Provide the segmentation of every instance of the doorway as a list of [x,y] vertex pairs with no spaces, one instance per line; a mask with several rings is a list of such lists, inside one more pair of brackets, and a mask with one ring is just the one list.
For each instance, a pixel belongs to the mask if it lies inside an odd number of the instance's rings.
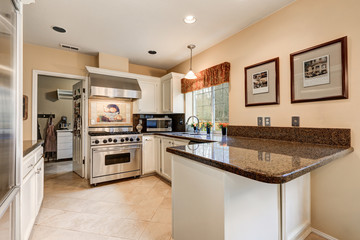
[[[44,146],[45,160],[45,164],[51,163],[53,172],[59,165],[59,170],[63,170],[62,164],[67,161],[67,166],[71,166],[69,170],[74,171],[81,177],[85,177],[85,163],[81,162],[81,168],[76,160],[76,164],[74,160],[85,159],[86,151],[83,150],[86,145],[86,139],[83,141],[74,141],[73,128],[80,125],[75,123],[74,114],[74,105],[73,92],[74,86],[80,87],[85,86],[85,77],[73,75],[46,72],[38,71],[34,71],[33,82],[33,101],[32,105],[33,109],[32,120],[32,136],[33,140],[43,139],[46,142]],[[81,117],[81,129],[86,129],[83,125],[84,119]],[[86,136],[84,133],[80,135]]]

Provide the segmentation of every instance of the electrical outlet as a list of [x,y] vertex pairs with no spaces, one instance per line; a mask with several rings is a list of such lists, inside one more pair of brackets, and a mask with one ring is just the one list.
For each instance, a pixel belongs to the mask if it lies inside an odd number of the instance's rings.
[[265,117],[265,126],[271,126],[271,122],[270,117]]
[[262,151],[258,151],[258,159],[259,161],[263,161],[263,152]]
[[257,121],[258,126],[263,126],[263,117],[259,117],[258,116]]
[[299,127],[300,125],[300,117],[298,116],[293,116],[292,119],[292,126],[295,127]]
[[270,162],[271,160],[271,153],[270,152],[266,152],[265,155],[265,161]]

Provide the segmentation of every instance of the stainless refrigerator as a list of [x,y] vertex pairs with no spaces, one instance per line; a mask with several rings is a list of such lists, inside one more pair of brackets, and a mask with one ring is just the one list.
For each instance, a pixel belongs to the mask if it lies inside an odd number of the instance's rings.
[[18,166],[21,158],[19,149],[22,145],[16,144],[20,142],[19,135],[20,128],[19,123],[19,89],[20,75],[19,58],[18,19],[18,7],[15,0],[0,0],[0,240],[16,239],[18,236],[17,231],[18,209],[19,181],[18,179],[20,166]]

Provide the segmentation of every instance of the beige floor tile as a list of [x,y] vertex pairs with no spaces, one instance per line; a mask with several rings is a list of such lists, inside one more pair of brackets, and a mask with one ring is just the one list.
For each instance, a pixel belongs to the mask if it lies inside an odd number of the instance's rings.
[[160,196],[162,197],[148,197],[141,201],[138,205],[142,207],[147,207],[158,208],[163,201],[164,199],[164,197]]
[[171,224],[155,223],[149,223],[145,230],[142,234],[140,238],[140,240],[169,240],[171,237],[171,231],[172,227]]
[[156,187],[156,186],[152,188],[151,191],[148,192],[146,196],[149,198],[165,197],[168,193],[170,190],[170,188],[168,187]]
[[117,205],[118,204],[114,203],[99,201],[94,201],[90,200],[92,201],[86,201],[85,205],[82,207],[81,212],[88,213],[97,214],[101,215],[102,214],[106,214],[110,211],[109,210],[117,206]]
[[152,219],[151,218],[151,222],[163,223],[167,223],[171,224],[172,222],[172,210],[170,209],[162,208],[158,208],[155,213]]
[[134,205],[118,203],[119,204],[115,204],[115,206],[110,209],[106,213],[106,215],[111,216],[123,218],[127,218],[133,210],[134,206]]
[[156,208],[143,207],[137,206],[135,207],[134,207],[133,211],[129,214],[127,218],[132,219],[147,221],[150,221],[154,215],[156,210]]
[[135,194],[147,194],[152,188],[152,186],[136,186],[128,193]]
[[43,207],[40,210],[38,215],[35,221],[36,224],[47,221],[48,219],[58,215],[64,214],[65,212],[66,211],[55,209],[51,209]]
[[81,212],[87,201],[82,199],[77,199],[61,197],[48,197],[45,195],[42,206],[45,208],[55,209],[69,211],[77,212]]
[[160,208],[163,208],[172,209],[172,199],[170,198],[164,198],[160,205]]
[[50,227],[35,225],[32,234],[29,240],[103,240],[109,238],[106,236],[99,235],[95,234],[87,233],[76,231],[71,230],[61,229]]
[[308,236],[307,236],[305,240],[326,240],[326,239],[314,233],[312,233]]
[[139,238],[146,227],[148,223],[143,221],[134,220],[128,219],[123,219],[116,217],[109,217],[107,216],[100,219],[99,223],[91,230],[98,234],[105,235],[112,237],[124,238],[133,239],[139,239]]

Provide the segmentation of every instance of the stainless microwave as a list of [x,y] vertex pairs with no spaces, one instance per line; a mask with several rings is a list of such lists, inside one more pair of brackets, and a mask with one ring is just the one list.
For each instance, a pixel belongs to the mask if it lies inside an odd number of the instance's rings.
[[146,125],[148,133],[149,132],[170,131],[172,131],[172,119],[167,117],[163,118],[148,118],[146,121]]

